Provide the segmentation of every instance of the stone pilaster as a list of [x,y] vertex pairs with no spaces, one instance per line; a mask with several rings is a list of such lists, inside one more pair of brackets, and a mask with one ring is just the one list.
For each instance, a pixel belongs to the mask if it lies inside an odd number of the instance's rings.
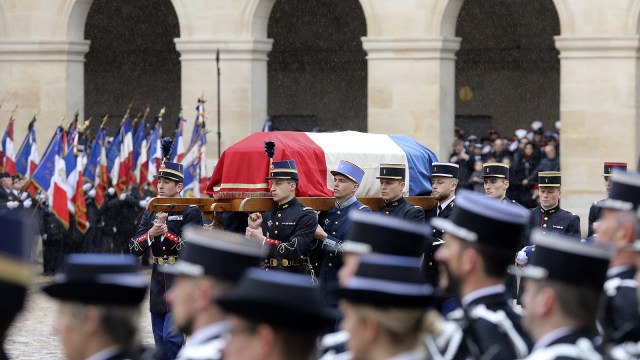
[[453,135],[455,92],[455,54],[460,44],[460,39],[439,37],[425,38],[380,38],[366,37],[362,39],[364,48],[368,55],[368,131],[372,133],[382,133],[407,135],[422,143],[436,153],[440,159],[446,157],[450,151]]

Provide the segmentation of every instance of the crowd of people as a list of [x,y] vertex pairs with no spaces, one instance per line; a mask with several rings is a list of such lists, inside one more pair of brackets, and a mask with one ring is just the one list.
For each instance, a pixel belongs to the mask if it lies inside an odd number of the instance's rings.
[[[60,337],[68,359],[312,359],[401,360],[434,359],[640,359],[640,311],[636,267],[640,262],[640,173],[627,172],[625,163],[604,163],[603,173],[608,197],[594,204],[589,222],[595,236],[582,241],[579,216],[560,208],[562,177],[558,169],[543,167],[553,165],[557,143],[546,142],[546,155],[521,184],[536,184],[537,204],[529,209],[508,196],[516,172],[505,162],[510,158],[497,133],[488,156],[477,174],[483,181],[483,194],[462,188],[467,175],[458,158],[431,164],[432,204],[424,207],[407,201],[403,195],[408,168],[403,164],[379,164],[378,178],[383,206],[372,209],[355,196],[366,173],[358,165],[343,159],[333,171],[335,205],[330,211],[318,212],[297,200],[296,192],[301,176],[293,160],[272,161],[268,176],[275,209],[218,220],[206,227],[197,205],[166,212],[145,210],[130,236],[120,250],[133,254],[73,254],[68,256],[60,275],[42,290],[60,303],[54,332]],[[178,198],[184,184],[184,168],[165,154],[157,176],[159,197]],[[0,277],[12,309],[0,331],[6,328],[24,300],[28,275]],[[155,349],[142,349],[135,335],[140,306],[147,289]],[[27,238],[19,211],[0,214],[0,222],[18,232],[13,239]],[[152,267],[149,284],[137,270],[138,259],[151,259]],[[23,250],[4,241],[2,251],[13,256]],[[25,264],[13,260],[9,265],[16,274],[24,274]],[[527,149],[531,144],[523,139],[523,157]]]

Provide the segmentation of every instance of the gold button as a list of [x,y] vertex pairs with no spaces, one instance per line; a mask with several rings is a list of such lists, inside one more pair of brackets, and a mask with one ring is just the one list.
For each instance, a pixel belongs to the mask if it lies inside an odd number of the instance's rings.
[[332,235],[335,235],[337,233],[333,232],[332,231]]
[[389,212],[387,211],[384,213],[389,214]]
[[544,217],[544,220],[548,220],[548,217]]
[[281,214],[279,214],[276,216],[281,217]]
[[277,223],[276,221],[275,225],[279,225],[278,221]]
[[163,245],[163,250],[165,250],[165,247]]
[[328,254],[331,256],[334,256],[333,253]]
[[337,211],[337,214],[341,214],[341,212],[339,211]]
[[544,226],[546,229],[547,225],[548,224],[543,224],[543,228]]
[[335,223],[336,224],[338,224],[337,220]]
[[275,234],[279,234],[278,233],[277,229],[276,231],[274,231]]
[[330,268],[332,265],[330,262],[329,264]]

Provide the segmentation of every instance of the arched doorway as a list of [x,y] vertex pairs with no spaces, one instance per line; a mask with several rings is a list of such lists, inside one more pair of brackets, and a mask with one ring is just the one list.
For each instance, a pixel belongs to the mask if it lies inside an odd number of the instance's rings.
[[367,131],[367,69],[366,54],[362,47],[361,38],[366,35],[366,20],[358,0],[325,0],[321,1],[287,0],[276,2],[272,9],[268,24],[268,37],[274,40],[268,63],[268,112],[274,122],[274,128],[282,130],[294,130],[311,131],[314,127],[324,131],[341,130]]
[[180,56],[175,47],[174,39],[180,36],[178,18],[170,0],[95,0],[89,11],[85,27],[85,38],[91,41],[90,49],[86,56],[84,75],[85,95],[85,117],[101,118],[105,113],[121,117],[132,101],[134,114],[150,105],[151,110],[150,118],[162,108],[166,107],[164,128],[166,134],[172,134],[180,108],[181,82],[181,70]]
[[[456,124],[462,128],[468,125],[467,135],[472,132],[479,136],[485,136],[487,131],[493,128],[503,136],[510,136],[518,128],[530,129],[531,122],[538,120],[543,122],[545,130],[555,130],[554,124],[560,117],[560,63],[553,37],[560,34],[559,18],[552,0],[497,0],[488,2],[480,0],[466,0],[462,5],[457,21],[456,36],[462,39],[460,48],[457,54],[455,82],[456,98]],[[483,126],[475,127],[468,124],[484,122]]]

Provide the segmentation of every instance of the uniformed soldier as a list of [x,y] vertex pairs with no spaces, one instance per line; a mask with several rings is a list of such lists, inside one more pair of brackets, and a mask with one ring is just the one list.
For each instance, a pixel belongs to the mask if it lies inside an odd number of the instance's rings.
[[[432,195],[437,201],[436,206],[428,211],[426,214],[427,221],[433,218],[448,218],[455,206],[455,194],[458,183],[459,168],[457,164],[436,162],[432,164]],[[443,234],[441,229],[434,228],[432,235],[435,240],[425,253],[423,267],[423,271],[430,284],[437,287],[439,279],[438,265],[434,258],[434,254],[442,243],[442,238]],[[451,310],[452,305],[446,305],[445,313]]]
[[[604,170],[602,175],[604,179],[605,189],[607,193],[609,197],[611,184],[610,180],[610,176],[613,170],[622,171],[627,171],[627,163],[609,162],[604,162]],[[589,212],[588,223],[588,233],[587,237],[593,237],[595,233],[593,225],[600,217],[602,208],[598,204],[605,200],[605,199],[594,202],[591,206]]]
[[299,179],[294,160],[273,161],[270,176],[265,179],[271,180],[271,192],[273,199],[277,204],[277,210],[262,214],[254,213],[249,216],[249,225],[246,229],[246,237],[259,239],[262,244],[268,247],[269,251],[264,263],[265,269],[280,269],[285,271],[309,274],[316,278],[309,259],[314,243],[313,239],[318,223],[316,214],[311,207],[306,207],[298,201],[295,195]]
[[326,304],[332,307],[337,307],[337,299],[331,290],[337,288],[337,273],[342,265],[342,242],[345,238],[347,228],[349,223],[348,216],[351,211],[371,211],[369,207],[358,201],[355,195],[365,174],[361,168],[350,162],[342,160],[335,171],[330,171],[334,178],[334,188],[335,205],[332,210],[319,214],[318,225],[314,237],[322,241],[321,248],[324,256],[319,270],[319,282]]
[[194,226],[184,229],[183,237],[188,246],[182,251],[180,259],[173,265],[162,267],[162,271],[175,276],[173,285],[167,294],[172,310],[172,322],[182,332],[189,335],[187,342],[181,349],[177,356],[177,360],[199,360],[222,359],[222,350],[227,343],[228,325],[224,312],[211,300],[232,290],[246,269],[259,266],[267,250],[255,242],[233,233],[216,230],[208,231]]
[[100,254],[73,254],[68,256],[66,265],[62,273],[56,278],[55,282],[42,288],[45,293],[59,301],[56,319],[53,326],[53,332],[59,337],[68,359],[116,360],[137,359],[142,349],[136,340],[140,321],[140,305],[146,296],[148,284],[143,276],[137,272],[139,266],[136,258],[130,255]]
[[433,341],[431,351],[435,354],[428,357],[423,339],[425,334],[435,335],[434,329],[424,329],[423,326],[429,304],[433,301],[434,288],[427,284],[420,271],[420,257],[402,257],[378,254],[362,255],[357,271],[337,293],[341,299],[340,307],[344,315],[342,326],[349,334],[347,345],[353,359],[403,359],[407,360],[438,359],[441,353]]
[[548,172],[542,172],[538,173],[540,205],[533,209],[530,224],[531,229],[540,228],[543,233],[552,232],[559,232],[579,239],[581,237],[580,228],[580,217],[574,213],[561,209],[559,203],[561,195],[561,172]]
[[321,330],[332,324],[335,320],[334,312],[323,304],[319,289],[309,282],[308,276],[275,270],[266,272],[262,269],[254,268],[248,270],[236,289],[219,297],[215,300],[222,309],[230,314],[229,341],[224,351],[224,359],[229,360],[260,360],[264,359],[283,360],[308,360],[314,352],[316,338]]
[[485,195],[499,200],[505,203],[511,203],[519,205],[515,200],[511,200],[506,196],[507,190],[509,187],[509,166],[502,163],[485,163],[483,166],[483,174],[482,176],[484,184]]
[[608,198],[597,203],[602,210],[601,216],[596,229],[596,242],[615,248],[615,253],[608,268],[604,290],[605,294],[603,306],[603,310],[598,318],[601,332],[607,342],[615,344],[640,341],[640,315],[638,311],[637,282],[633,279],[636,272],[635,261],[635,252],[628,250],[639,236],[636,212],[640,203],[640,175],[636,173],[628,173],[616,170],[610,177],[610,190]]
[[384,207],[381,211],[383,214],[423,223],[425,220],[425,214],[423,209],[419,206],[414,205],[406,201],[403,196],[403,191],[405,186],[406,166],[403,164],[380,164],[380,175],[376,179],[380,179],[381,197],[384,202]]
[[0,226],[3,230],[4,241],[0,241],[0,264],[2,264],[2,271],[0,271],[0,313],[0,359],[8,359],[4,349],[4,342],[7,331],[17,314],[22,310],[27,294],[27,290],[32,280],[32,268],[29,262],[29,255],[34,246],[34,226],[28,220],[30,214],[12,214],[0,214]]
[[13,193],[13,189],[12,185],[13,181],[11,175],[7,172],[2,172],[0,175],[0,210],[9,210],[17,208],[20,204],[19,200],[15,194]]
[[[190,224],[202,226],[203,222],[202,215],[198,208],[194,206],[181,211],[159,212],[145,211],[140,222],[137,232],[131,240],[131,253],[137,256],[142,256],[150,247],[153,257],[153,261],[150,290],[150,308],[153,333],[156,347],[160,352],[165,352],[170,360],[174,359],[184,340],[183,335],[171,331],[171,313],[170,306],[166,298],[166,290],[171,287],[173,278],[159,271],[159,267],[175,263],[184,244],[182,237],[182,230],[185,225]],[[153,176],[158,180],[158,197],[178,198],[183,186],[183,164],[170,162],[172,145],[170,139],[164,138],[162,146],[163,160],[157,175]]]
[[462,308],[452,312],[447,316],[459,323],[465,335],[459,352],[473,358],[494,359],[511,359],[522,358],[529,353],[531,342],[522,329],[520,316],[513,311],[503,283],[507,268],[513,261],[513,257],[518,249],[519,240],[529,220],[529,210],[510,204],[504,204],[471,191],[461,191],[456,198],[456,206],[448,219],[434,218],[430,221],[434,226],[445,230],[443,242],[434,257],[441,265],[441,274],[446,274],[447,282],[441,281],[440,288],[450,285],[447,290],[456,292],[461,301]]
[[572,359],[593,360],[602,359],[602,355],[594,342],[596,335],[594,327],[600,297],[612,251],[597,244],[575,242],[571,237],[558,233],[548,233],[544,235],[538,229],[532,233],[532,240],[535,245],[535,249],[527,266],[522,275],[526,284],[526,290],[521,298],[526,308],[524,322],[525,328],[534,340],[535,344],[530,355],[525,359]]

